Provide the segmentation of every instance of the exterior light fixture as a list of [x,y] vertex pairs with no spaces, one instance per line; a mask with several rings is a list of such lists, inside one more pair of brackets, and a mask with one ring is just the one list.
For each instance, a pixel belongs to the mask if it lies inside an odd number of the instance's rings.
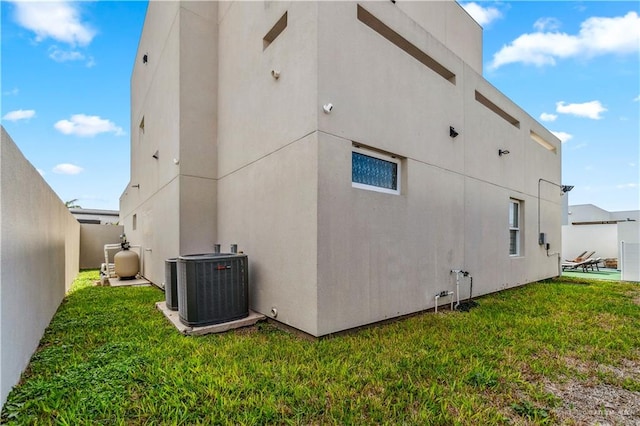
[[278,78],[279,80],[280,75],[280,71],[274,69],[274,70],[271,71],[271,74],[273,78],[277,80]]
[[159,152],[157,149],[152,156],[154,159],[158,159],[159,157]]
[[500,155],[498,156],[506,155],[510,154],[510,151],[508,150],[499,149],[498,153]]
[[563,194],[571,191],[574,187],[575,186],[569,185],[561,185],[561,190]]
[[451,127],[450,125],[450,133],[449,133],[451,138],[456,138],[459,134],[452,125]]
[[329,103],[328,103],[323,106],[323,111],[327,114],[331,113],[331,112],[333,108],[333,104]]
[[131,185],[132,188],[139,188],[140,186],[140,184],[134,184],[136,185]]
[[142,58],[143,65],[144,63],[145,65],[148,61],[148,54],[145,53]]

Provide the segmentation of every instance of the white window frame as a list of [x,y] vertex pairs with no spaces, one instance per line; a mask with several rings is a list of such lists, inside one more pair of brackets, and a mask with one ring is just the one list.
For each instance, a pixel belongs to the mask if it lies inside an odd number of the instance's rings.
[[[522,220],[522,202],[519,200],[511,198],[509,201],[509,215],[508,219],[509,229],[509,257],[518,257],[522,255],[521,235],[522,229],[521,230]],[[511,252],[511,235],[512,231],[516,231],[516,252],[514,253]],[[517,223],[513,224],[513,210],[512,206],[517,205],[517,215],[516,217]]]
[[401,191],[401,163],[400,159],[394,156],[363,148],[356,146],[352,146],[352,159],[353,157],[353,152],[382,160],[388,162],[393,163],[397,165],[396,174],[396,180],[397,186],[395,190],[393,189],[386,188],[354,182],[352,177],[352,187],[355,188],[390,194],[400,195]]

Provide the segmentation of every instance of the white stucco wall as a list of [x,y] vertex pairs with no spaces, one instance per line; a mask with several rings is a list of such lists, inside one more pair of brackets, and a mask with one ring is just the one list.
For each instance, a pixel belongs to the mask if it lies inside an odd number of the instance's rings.
[[[216,207],[217,182],[215,178],[217,169],[216,149],[217,139],[217,2],[174,2],[149,2],[145,24],[139,44],[131,80],[131,179],[120,200],[121,219],[130,242],[143,247],[142,274],[160,287],[164,281],[164,263],[166,259],[184,254],[211,252],[216,241],[217,212]],[[147,55],[147,62],[143,63],[143,55]],[[192,46],[202,46],[203,51]],[[144,121],[144,129],[139,125]]]
[[[141,188],[127,188],[122,199],[125,229],[134,244],[143,244],[152,256],[147,277],[163,275],[163,259],[190,250],[211,250],[213,243],[221,243],[224,251],[233,242],[250,256],[250,308],[268,315],[277,308],[277,320],[317,336],[433,307],[435,294],[456,285],[450,269],[466,269],[473,274],[475,296],[557,275],[561,236],[561,146],[559,140],[481,77],[481,28],[454,2],[423,2],[419,3],[363,2],[360,6],[390,29],[384,37],[360,16],[357,2],[202,2],[195,5],[151,3],[138,53],[151,51],[146,68],[137,60],[132,81],[132,122],[139,122],[144,112],[147,128],[142,136],[132,130],[132,185],[141,182]],[[392,153],[402,164],[402,193],[390,196],[351,187],[351,150],[354,143]],[[522,203],[521,256],[509,256],[508,205],[512,197]],[[478,91],[518,123],[510,123],[476,100]],[[286,11],[287,27],[269,44],[262,40]],[[161,166],[165,148],[180,152],[180,165]],[[555,148],[550,150],[531,140],[533,131]],[[538,244],[538,232],[546,233],[549,250]],[[437,61],[445,72],[424,66]],[[460,133],[455,139],[448,135],[450,125]],[[326,103],[334,104],[330,115],[322,111]],[[136,213],[138,230],[128,230]],[[509,156],[498,156],[498,149],[509,149]],[[157,148],[161,161],[150,159]],[[162,65],[150,64],[156,55]]]
[[[317,334],[317,182],[318,142],[316,109],[318,104],[317,14],[318,4],[311,2],[234,2],[224,6],[224,13],[220,13],[219,73],[218,192],[218,238],[224,252],[234,242],[248,255],[250,266],[250,307],[257,311],[269,314],[274,307],[278,312],[277,320],[312,334]],[[262,39],[286,11],[288,15],[288,27],[265,49]],[[272,69],[280,72],[279,80],[272,77]]]
[[0,151],[0,358],[0,405],[3,405],[11,389],[18,381],[32,354],[37,347],[44,331],[78,272],[79,260],[80,225],[36,170],[24,157],[3,127]]
[[80,269],[96,269],[101,267],[101,264],[105,262],[104,249],[104,244],[116,244],[120,243],[120,235],[124,233],[124,227],[120,225],[87,224],[80,224],[80,261],[79,265]]
[[568,225],[562,226],[563,246],[562,250],[563,254],[563,259],[573,259],[584,251],[596,251],[593,257],[610,258],[619,258],[618,224],[611,224],[579,225]]
[[[319,126],[318,261],[318,329],[320,335],[434,307],[434,295],[443,290],[455,290],[455,277],[451,269],[465,269],[473,275],[475,296],[558,275],[558,255],[561,245],[560,225],[563,200],[557,185],[540,182],[540,178],[560,184],[560,141],[486,81],[425,29],[415,25],[412,19],[388,3],[361,3],[365,9],[455,74],[455,84],[436,73],[356,19],[356,3],[342,2],[319,5],[319,105],[331,101],[335,109],[328,115],[316,106]],[[351,154],[353,143],[384,151],[401,158],[402,188],[400,196],[351,188]],[[522,201],[522,256],[509,257],[508,204],[511,198]],[[520,122],[517,128],[475,100],[476,89]],[[556,152],[544,148],[530,138],[531,130],[556,146]],[[538,221],[550,245],[549,253],[538,244]],[[448,134],[451,124],[461,133],[453,140]],[[509,156],[498,157],[499,148],[511,150]],[[540,220],[538,220],[538,185],[540,189]],[[468,283],[460,290],[468,295]]]

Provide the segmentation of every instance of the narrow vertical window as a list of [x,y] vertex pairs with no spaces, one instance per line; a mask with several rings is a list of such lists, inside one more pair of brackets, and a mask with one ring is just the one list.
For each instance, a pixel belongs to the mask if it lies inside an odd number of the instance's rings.
[[521,202],[517,200],[511,199],[509,203],[509,256],[521,256]]
[[132,221],[132,230],[134,230],[134,232],[137,228],[137,214],[133,214]]

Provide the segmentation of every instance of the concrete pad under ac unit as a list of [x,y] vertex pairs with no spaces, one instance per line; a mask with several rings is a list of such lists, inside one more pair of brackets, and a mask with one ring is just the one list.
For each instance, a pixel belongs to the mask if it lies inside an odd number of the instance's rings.
[[223,323],[204,326],[187,326],[182,323],[179,318],[179,312],[168,309],[164,300],[156,303],[156,308],[161,311],[173,326],[181,333],[187,335],[202,335],[216,333],[220,333],[239,328],[251,326],[267,318],[263,315],[250,310],[248,316],[244,318]]

